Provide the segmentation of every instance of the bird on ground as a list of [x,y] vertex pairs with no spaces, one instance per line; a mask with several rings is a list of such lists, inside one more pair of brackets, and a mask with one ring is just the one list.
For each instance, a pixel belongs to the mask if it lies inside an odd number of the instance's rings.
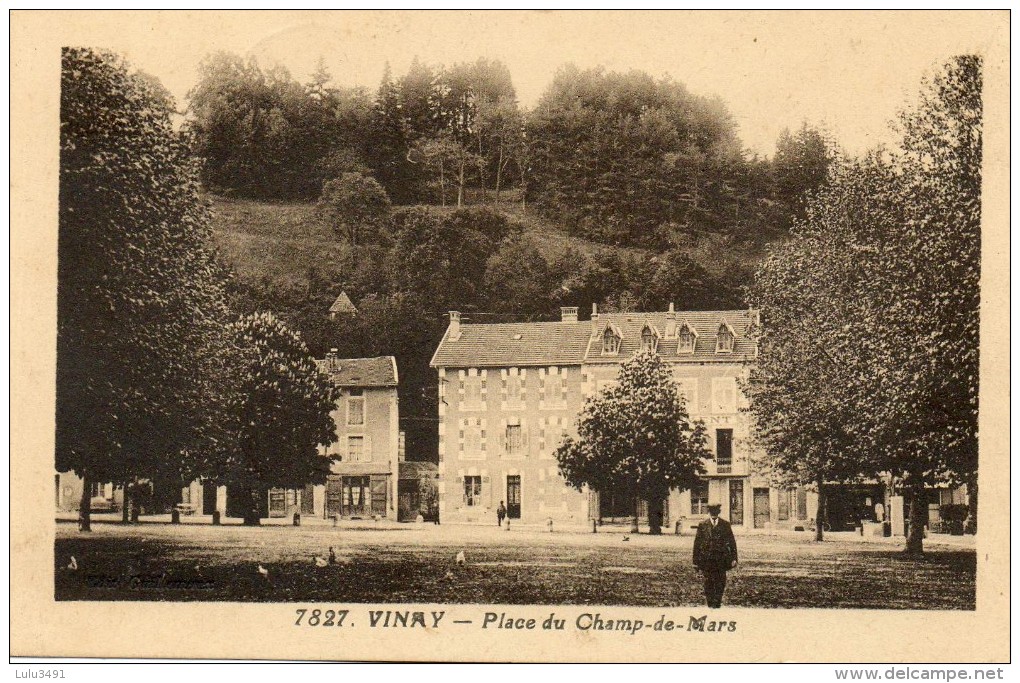
[[622,540],[625,542],[629,541],[630,539],[630,537],[628,536],[624,536]]
[[78,569],[78,565],[75,557],[72,555],[70,558],[70,562],[67,567],[68,570],[74,571]]
[[314,556],[314,562],[317,567],[327,567],[330,563],[326,559],[319,556]]
[[337,558],[334,550],[333,547],[329,547],[329,564],[336,564],[337,562]]
[[463,550],[459,551],[455,557],[455,561],[457,565],[466,565],[466,557]]

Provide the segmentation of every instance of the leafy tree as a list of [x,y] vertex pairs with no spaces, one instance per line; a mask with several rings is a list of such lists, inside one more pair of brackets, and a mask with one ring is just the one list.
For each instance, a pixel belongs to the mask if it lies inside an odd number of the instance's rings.
[[484,283],[491,310],[506,309],[519,314],[544,313],[550,308],[549,297],[552,286],[548,264],[531,240],[524,236],[504,242],[488,260],[484,278]]
[[881,385],[880,368],[871,352],[877,314],[873,301],[859,294],[870,289],[871,272],[860,265],[873,257],[874,236],[895,220],[895,204],[876,201],[874,187],[891,180],[888,168],[874,162],[848,165],[835,173],[832,184],[807,205],[807,221],[795,229],[789,241],[774,247],[759,268],[749,294],[751,305],[761,312],[762,326],[755,331],[759,352],[744,389],[748,397],[762,454],[754,466],[780,482],[814,483],[818,490],[816,540],[822,540],[827,483],[851,481],[881,472],[881,448],[868,424],[876,411],[874,388]]
[[809,197],[821,188],[836,157],[835,145],[822,130],[808,126],[806,122],[793,135],[787,128],[782,131],[776,145],[776,153],[772,161],[772,172],[776,198],[787,208],[783,215],[787,219],[786,224],[775,226],[782,231],[788,229],[794,220],[802,220],[805,216],[805,209]]
[[570,66],[561,69],[529,118],[528,130],[530,179],[529,192],[543,212],[577,224],[577,231],[586,237],[615,244],[660,244],[659,226],[668,223],[683,225],[686,231],[719,230],[732,220],[732,205],[743,200],[731,181],[745,165],[733,122],[721,101],[694,96],[678,83],[665,79],[657,81],[642,72],[608,73],[600,69],[582,71]]
[[[456,64],[441,75],[443,106],[443,115],[448,133],[455,143],[461,147],[464,153],[459,156],[461,194],[466,180],[464,173],[469,165],[477,169],[478,183],[484,198],[487,186],[487,178],[499,151],[492,143],[501,141],[505,134],[492,140],[496,125],[501,124],[500,117],[492,116],[495,105],[500,102],[501,116],[512,116],[515,111],[519,112],[516,106],[516,94],[508,68],[501,62],[480,58],[476,62]],[[501,171],[496,161],[495,171],[501,182]]]
[[412,145],[407,157],[410,163],[421,166],[427,178],[426,184],[438,193],[440,205],[447,206],[447,185],[456,187],[456,203],[458,207],[463,206],[465,189],[468,180],[467,169],[479,163],[479,158],[471,152],[467,146],[448,134],[442,134],[432,138],[421,138]]
[[[976,474],[979,331],[981,100],[980,59],[966,56],[955,58],[925,82],[919,103],[901,116],[902,144],[888,161],[877,155],[842,168],[808,205],[805,225],[795,229],[791,243],[775,251],[759,273],[751,303],[762,308],[767,331],[760,361],[768,378],[750,392],[761,429],[783,431],[802,445],[792,453],[838,474],[852,451],[860,475],[885,471],[901,477],[910,504],[907,552],[921,553],[927,514],[926,486],[968,481]],[[813,348],[818,355],[802,358],[802,363],[823,365],[783,373],[783,357],[791,366],[797,353],[808,354]],[[829,455],[807,453],[804,439],[820,440],[832,451]],[[788,392],[792,401],[786,408],[768,392]],[[795,348],[801,339],[810,339],[808,349]]]
[[319,207],[327,216],[337,234],[345,238],[353,245],[358,245],[364,236],[371,238],[390,211],[391,206],[389,198],[381,185],[373,178],[364,176],[359,173],[343,173],[340,177],[326,182],[319,199]]
[[[890,471],[904,470],[912,497],[907,551],[921,553],[928,506],[924,488],[940,482],[976,484],[979,352],[981,171],[982,151],[982,60],[976,55],[963,55],[951,59],[923,81],[919,101],[901,114],[897,127],[903,139],[892,161],[899,175],[903,219],[877,257],[879,275],[874,279],[875,297],[888,297],[882,345],[889,368],[895,369],[882,420],[890,447]],[[976,521],[976,486],[972,486],[972,528]]]
[[225,371],[232,381],[223,416],[224,437],[214,465],[213,478],[240,492],[247,503],[244,524],[258,526],[260,518],[260,500],[271,487],[297,488],[309,483],[324,484],[332,459],[320,454],[317,448],[336,441],[336,427],[331,414],[340,395],[327,376],[320,372],[299,335],[290,330],[271,314],[261,313],[243,317],[226,328],[231,350],[225,359]]
[[[710,457],[704,423],[690,419],[683,399],[665,363],[655,353],[641,353],[620,366],[619,385],[604,390],[589,399],[580,415],[577,440],[568,437],[556,451],[560,472],[568,484],[579,490],[586,486],[600,492],[609,492],[634,498],[636,522],[639,499],[648,500],[649,510],[659,510],[671,489],[686,490],[693,486],[703,472],[702,459]],[[661,534],[660,519],[650,513],[650,533]]]
[[417,140],[435,138],[447,127],[443,114],[441,73],[435,68],[422,62],[415,56],[406,74],[398,80],[397,85],[400,109],[406,137],[411,144]]
[[[495,202],[500,203],[501,193],[505,186],[512,164],[517,164],[522,178],[526,165],[526,147],[524,115],[516,101],[507,97],[501,97],[494,100],[483,100],[478,103],[476,114],[479,131],[479,137],[485,140],[485,145],[488,149],[487,167],[492,169],[494,177]],[[484,188],[484,177],[482,181]]]
[[679,310],[707,310],[718,307],[718,300],[717,296],[718,286],[710,274],[683,250],[673,249],[659,256],[653,272],[640,298],[639,310],[664,310],[670,303],[674,303]]
[[375,176],[387,191],[390,197],[397,203],[411,203],[418,195],[414,170],[407,160],[409,145],[401,111],[398,86],[393,80],[389,63],[387,61],[380,85],[373,103],[370,131],[371,144],[367,156]]
[[301,85],[283,68],[262,69],[254,60],[245,61],[229,53],[217,53],[207,58],[200,67],[200,81],[189,94],[188,129],[193,136],[195,153],[203,159],[202,179],[210,188],[262,199],[311,198],[317,196],[325,179],[338,158],[347,157],[343,170],[354,170],[367,154],[368,141],[364,133],[369,128],[372,115],[371,103],[366,93],[359,89],[344,90],[328,86],[329,74],[324,68],[319,69],[308,84]]
[[149,77],[131,73],[120,59],[106,52],[70,47],[62,51],[59,198],[56,465],[61,472],[72,468],[84,481],[81,509],[81,529],[90,529],[90,483],[165,476],[180,481],[186,466],[181,452],[202,450],[210,437],[203,409],[216,398],[213,367],[219,329],[225,317],[223,276],[207,246],[209,214],[200,199],[195,165],[170,119],[176,110],[165,90]]
[[390,275],[390,292],[419,293],[435,310],[444,311],[459,307],[469,309],[476,306],[482,299],[482,288],[487,261],[496,246],[487,237],[465,221],[459,219],[459,211],[445,217],[426,208],[417,207],[393,212],[390,223],[393,245],[388,255],[386,269]]

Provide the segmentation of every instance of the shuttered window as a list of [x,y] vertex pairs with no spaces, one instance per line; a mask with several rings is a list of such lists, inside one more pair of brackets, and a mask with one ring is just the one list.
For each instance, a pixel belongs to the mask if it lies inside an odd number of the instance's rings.
[[463,501],[465,505],[471,507],[481,505],[481,476],[469,475],[464,477],[464,496]]

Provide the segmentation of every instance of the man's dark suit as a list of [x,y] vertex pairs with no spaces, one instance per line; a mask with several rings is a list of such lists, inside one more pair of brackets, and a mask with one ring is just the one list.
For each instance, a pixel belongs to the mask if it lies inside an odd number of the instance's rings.
[[713,524],[711,519],[703,521],[698,527],[694,543],[693,560],[695,567],[703,573],[705,594],[708,606],[715,608],[720,607],[726,583],[726,572],[737,564],[737,550],[736,543],[730,523],[720,518]]

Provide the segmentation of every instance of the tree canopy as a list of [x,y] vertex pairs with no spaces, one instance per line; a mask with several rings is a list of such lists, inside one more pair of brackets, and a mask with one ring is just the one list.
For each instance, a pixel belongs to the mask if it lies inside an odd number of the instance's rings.
[[[210,399],[217,334],[226,316],[222,274],[208,247],[208,213],[198,194],[197,168],[170,120],[175,108],[167,93],[150,77],[131,72],[121,60],[108,53],[82,48],[65,48],[61,56],[56,467],[61,471],[72,469],[89,482],[165,476],[181,481],[181,450],[205,448],[208,435],[202,409]],[[83,500],[83,527],[88,527],[88,485]]]
[[805,220],[795,228],[790,242],[774,248],[759,271],[751,293],[751,304],[762,309],[761,357],[750,383],[751,404],[771,463],[789,474],[814,469],[816,478],[837,480],[886,472],[901,478],[912,505],[907,550],[920,553],[927,516],[926,487],[941,483],[972,483],[972,501],[976,501],[978,364],[980,245],[981,68],[979,57],[960,56],[950,61],[923,83],[920,101],[900,115],[901,142],[896,150],[843,164],[829,177],[828,186],[807,202]]
[[[698,475],[703,473],[702,460],[711,456],[706,447],[707,435],[704,423],[690,420],[683,396],[673,379],[669,368],[657,354],[639,353],[620,367],[617,385],[605,389],[588,399],[579,417],[577,440],[567,437],[555,452],[560,472],[568,484],[579,490],[586,486],[598,492],[633,498],[636,521],[638,500],[648,500],[650,511],[659,509],[671,489],[688,490],[698,481]],[[660,533],[659,521],[654,513],[650,515],[651,533]]]
[[225,359],[226,374],[230,378],[221,427],[224,438],[213,465],[212,479],[246,492],[251,503],[245,515],[245,524],[257,524],[259,519],[259,498],[271,487],[300,488],[307,484],[325,483],[332,460],[320,454],[318,447],[332,444],[338,438],[332,414],[340,394],[328,376],[320,371],[300,338],[271,314],[262,313],[242,317],[226,329],[229,351]]
[[382,186],[373,178],[357,173],[347,172],[325,183],[319,198],[319,207],[326,215],[336,233],[355,245],[366,239],[370,241],[374,238],[384,220],[391,210],[390,200]]

